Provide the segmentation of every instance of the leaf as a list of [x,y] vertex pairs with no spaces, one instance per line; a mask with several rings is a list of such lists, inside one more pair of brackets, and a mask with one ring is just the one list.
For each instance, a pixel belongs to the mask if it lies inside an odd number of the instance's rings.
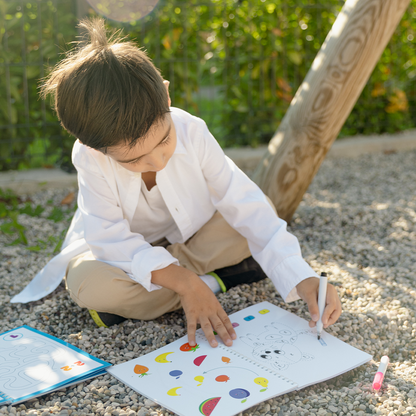
[[26,203],[25,207],[19,210],[20,213],[28,215],[32,217],[38,217],[44,210],[44,208],[40,205],[38,205],[33,209],[30,203]]
[[42,249],[37,245],[36,246],[32,246],[26,247],[27,250],[32,251],[38,252]]
[[382,83],[378,82],[376,82],[372,91],[371,94],[372,97],[377,97],[385,94],[386,93],[386,89],[384,87]]
[[280,89],[286,92],[292,92],[292,88],[290,85],[284,78],[278,77],[277,79],[277,83]]
[[0,226],[0,231],[6,234],[10,234],[10,235],[14,233],[15,232],[14,230],[13,223],[11,222],[7,222],[9,223],[5,223]]
[[386,112],[388,113],[407,112],[408,110],[408,101],[405,92],[401,90],[397,89],[394,90],[394,95],[392,95],[389,99],[389,104],[386,108]]
[[64,218],[64,213],[61,208],[55,207],[54,207],[51,213],[47,218],[48,219],[52,220],[55,222],[59,222],[63,220]]
[[170,50],[171,48],[171,44],[170,37],[171,36],[167,35],[162,39],[162,44],[165,48],[166,50]]
[[74,192],[70,192],[65,196],[61,202],[61,205],[69,205],[73,202],[75,195],[75,193]]
[[302,56],[299,52],[295,51],[288,51],[287,54],[288,57],[290,61],[291,61],[296,65],[300,65],[302,62]]

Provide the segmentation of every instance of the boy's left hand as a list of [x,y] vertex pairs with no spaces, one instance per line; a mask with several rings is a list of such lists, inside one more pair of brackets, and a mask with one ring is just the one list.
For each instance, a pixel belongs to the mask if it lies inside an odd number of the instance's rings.
[[[311,327],[315,327],[319,317],[318,297],[319,289],[319,284],[320,278],[312,277],[304,280],[296,286],[299,296],[307,303],[311,318],[309,325]],[[328,283],[327,289],[326,304],[322,319],[323,326],[326,328],[336,322],[342,311],[341,303],[336,288],[332,285]]]

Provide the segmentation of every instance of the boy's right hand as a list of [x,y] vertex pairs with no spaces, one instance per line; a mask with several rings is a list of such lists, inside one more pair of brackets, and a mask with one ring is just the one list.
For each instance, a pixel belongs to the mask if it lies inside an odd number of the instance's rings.
[[220,337],[226,346],[232,346],[232,340],[236,338],[236,334],[230,320],[212,291],[201,279],[198,275],[182,267],[174,265],[170,265],[164,269],[152,272],[152,282],[172,290],[179,294],[187,320],[188,341],[191,346],[196,346],[195,335],[198,323],[199,323],[208,341],[212,347],[217,347],[218,343],[213,332],[215,331]]

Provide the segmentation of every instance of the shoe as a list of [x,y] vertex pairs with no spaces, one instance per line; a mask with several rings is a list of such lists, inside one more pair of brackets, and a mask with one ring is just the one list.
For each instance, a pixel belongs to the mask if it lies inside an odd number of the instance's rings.
[[215,270],[216,271],[207,274],[211,275],[216,278],[221,288],[222,292],[225,292],[231,288],[241,284],[248,284],[260,281],[268,277],[257,262],[250,256],[237,265],[227,267]]
[[125,321],[126,319],[128,319],[118,315],[108,313],[98,312],[94,310],[89,310],[89,312],[92,318],[98,327],[109,327],[113,325],[119,324]]

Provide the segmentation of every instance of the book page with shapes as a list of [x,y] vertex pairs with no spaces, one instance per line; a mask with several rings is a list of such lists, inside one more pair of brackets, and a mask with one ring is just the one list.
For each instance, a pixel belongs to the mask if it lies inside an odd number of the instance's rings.
[[225,347],[212,348],[204,337],[197,336],[197,347],[190,347],[186,336],[153,352],[110,368],[108,372],[131,388],[162,406],[182,416],[194,416],[198,414],[216,416],[230,416],[238,414],[244,410],[272,397],[294,390],[296,385],[280,376],[273,371],[250,361]]
[[330,379],[344,373],[369,361],[372,357],[368,354],[349,345],[324,331],[321,335],[321,341],[317,340],[316,328],[310,328],[307,321],[268,302],[262,302],[235,313],[229,316],[237,334],[237,340],[233,341],[233,346],[229,348],[261,364],[294,381],[301,388]]
[[95,372],[110,365],[94,357],[63,341],[26,326],[22,326],[13,330],[0,334],[0,387],[1,397],[9,396],[13,403],[20,402],[50,391],[84,378],[88,375],[92,377]]

